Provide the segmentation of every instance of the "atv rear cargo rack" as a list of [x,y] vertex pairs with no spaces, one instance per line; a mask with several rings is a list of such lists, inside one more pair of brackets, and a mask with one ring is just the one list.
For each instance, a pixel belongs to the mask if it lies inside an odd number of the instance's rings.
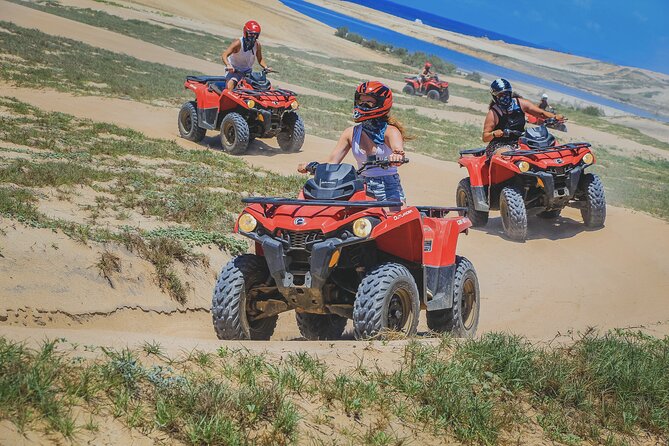
[[591,147],[590,143],[581,142],[583,143],[571,143],[565,144],[558,146],[554,146],[543,149],[519,150],[513,150],[501,153],[502,156],[522,156],[543,154],[563,151],[564,150],[574,150]]
[[255,203],[265,205],[272,205],[276,206],[285,205],[310,206],[325,206],[348,207],[370,208],[375,207],[400,207],[404,204],[399,201],[353,201],[331,200],[305,200],[274,197],[250,197],[240,200],[244,203]]

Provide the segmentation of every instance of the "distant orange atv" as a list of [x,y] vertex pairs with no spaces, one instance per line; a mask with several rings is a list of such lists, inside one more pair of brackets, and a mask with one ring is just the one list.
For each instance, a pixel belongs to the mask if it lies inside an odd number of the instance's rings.
[[184,103],[178,115],[178,126],[180,134],[183,138],[196,142],[201,141],[205,136],[207,130],[220,130],[221,143],[224,150],[232,154],[241,154],[245,152],[250,142],[255,138],[266,138],[277,137],[277,141],[281,149],[288,152],[298,152],[303,144],[305,136],[304,124],[297,112],[298,104],[295,93],[285,89],[273,89],[264,70],[260,72],[251,72],[241,79],[233,90],[226,90],[225,77],[207,76],[188,76],[184,86],[195,93],[197,100]]
[[402,92],[409,95],[421,95],[425,94],[429,98],[435,100],[440,100],[443,102],[448,102],[449,98],[449,83],[445,81],[440,81],[437,75],[434,75],[425,81],[421,89],[420,82],[420,76],[405,77],[405,85]]

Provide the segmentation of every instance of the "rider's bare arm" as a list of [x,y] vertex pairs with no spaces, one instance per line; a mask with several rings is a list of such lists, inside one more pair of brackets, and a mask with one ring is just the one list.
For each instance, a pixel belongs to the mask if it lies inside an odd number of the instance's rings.
[[403,144],[404,140],[400,131],[394,126],[388,125],[385,135],[385,142],[391,149],[393,153],[389,156],[389,160],[393,162],[401,162],[404,158],[405,153]]
[[223,53],[222,52],[221,58],[223,62],[226,66],[227,68],[232,69],[232,67],[228,61],[228,57],[232,54],[239,52],[241,48],[241,44],[240,40],[234,40]]
[[262,51],[260,42],[256,42],[257,51],[256,54],[257,60],[259,64],[263,69],[268,70],[268,66],[262,54]]
[[519,102],[523,111],[537,117],[542,118],[554,118],[560,121],[564,120],[564,116],[557,114],[552,113],[546,110],[543,110],[536,105],[529,101],[525,99],[519,99]]
[[498,123],[498,119],[496,114],[490,109],[485,120],[482,135],[482,141],[486,143],[492,141],[496,137],[500,137],[504,134],[502,130],[493,130]]
[[[351,148],[351,144],[353,132],[353,127],[349,127],[343,132],[338,141],[335,147],[330,154],[326,162],[332,164],[336,164],[341,163]],[[309,163],[299,163],[297,171],[303,173],[307,173],[306,167]]]

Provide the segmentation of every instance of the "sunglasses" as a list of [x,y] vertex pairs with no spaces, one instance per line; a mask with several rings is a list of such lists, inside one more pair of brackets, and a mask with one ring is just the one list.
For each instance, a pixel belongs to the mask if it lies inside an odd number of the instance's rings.
[[509,91],[500,91],[502,92],[493,93],[494,96],[498,98],[506,96],[510,96],[513,94]]

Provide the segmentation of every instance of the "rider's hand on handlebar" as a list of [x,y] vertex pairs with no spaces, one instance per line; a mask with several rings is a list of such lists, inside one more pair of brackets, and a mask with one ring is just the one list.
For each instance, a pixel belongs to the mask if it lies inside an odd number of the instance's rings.
[[226,72],[231,73],[235,71],[235,69],[231,66],[226,66],[225,69]]
[[265,73],[270,73],[275,71],[271,68],[273,67],[268,66],[266,67],[264,67],[263,70]]
[[555,118],[558,122],[563,122],[567,120],[567,118],[563,115],[561,114],[557,114],[556,113]]
[[391,165],[396,166],[403,164],[405,158],[404,157],[404,153],[393,153],[389,155],[388,160],[389,162],[390,160]]
[[298,172],[303,173],[307,173],[314,174],[316,169],[316,168],[319,164],[318,162],[312,161],[313,162],[306,163],[302,163],[298,164]]
[[301,173],[307,173],[307,169],[306,168],[308,163],[299,163],[297,169],[298,172]]

